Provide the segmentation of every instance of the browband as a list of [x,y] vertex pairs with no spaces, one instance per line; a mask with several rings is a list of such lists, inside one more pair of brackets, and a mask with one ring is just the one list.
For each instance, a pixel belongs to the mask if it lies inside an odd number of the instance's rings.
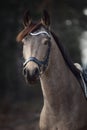
[[32,33],[31,31],[30,35],[35,36],[42,34],[46,34],[50,39],[50,34],[48,32],[44,31],[39,31],[41,32],[34,32]]

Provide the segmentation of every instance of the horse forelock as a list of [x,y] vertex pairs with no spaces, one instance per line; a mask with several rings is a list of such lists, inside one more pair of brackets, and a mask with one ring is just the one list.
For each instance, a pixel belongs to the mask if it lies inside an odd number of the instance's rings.
[[28,26],[23,29],[18,35],[16,39],[18,42],[22,41],[23,38],[28,34],[36,30],[41,26],[42,26],[44,25],[40,22],[36,23],[32,23]]

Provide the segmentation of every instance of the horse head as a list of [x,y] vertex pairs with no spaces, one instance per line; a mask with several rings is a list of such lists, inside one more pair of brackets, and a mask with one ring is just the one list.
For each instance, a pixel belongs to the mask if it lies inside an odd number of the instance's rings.
[[32,19],[30,15],[29,11],[27,11],[24,16],[23,22],[24,28],[24,30],[20,33],[19,34],[17,38],[18,41],[22,41],[23,45],[23,56],[25,60],[24,64],[23,65],[23,71],[24,75],[29,83],[33,83],[39,79],[39,76],[46,70],[48,65],[50,52],[51,44],[51,39],[49,27],[50,27],[50,21],[49,14],[45,11],[44,10],[42,18],[38,21],[40,22],[35,23]]

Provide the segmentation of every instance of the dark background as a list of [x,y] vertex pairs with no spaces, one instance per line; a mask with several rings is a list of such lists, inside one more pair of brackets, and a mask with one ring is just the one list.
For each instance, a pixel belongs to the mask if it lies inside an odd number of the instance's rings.
[[39,19],[43,10],[43,9],[47,9],[49,11],[51,18],[51,26],[52,30],[54,30],[62,42],[65,45],[69,52],[72,58],[73,62],[77,62],[81,63],[81,54],[79,44],[80,44],[80,40],[79,40],[83,32],[87,30],[87,16],[83,14],[83,10],[87,8],[87,0],[23,0],[25,1],[17,0],[8,0],[6,1],[4,0],[0,2],[0,130],[28,130],[26,129],[33,130],[38,130],[37,126],[39,117],[39,114],[41,110],[43,102],[42,97],[42,93],[39,82],[38,84],[33,86],[27,85],[24,78],[22,74],[22,64],[23,60],[22,55],[22,44],[16,42],[16,37],[19,32],[23,29],[22,20],[23,15],[26,9],[29,9],[34,19]]

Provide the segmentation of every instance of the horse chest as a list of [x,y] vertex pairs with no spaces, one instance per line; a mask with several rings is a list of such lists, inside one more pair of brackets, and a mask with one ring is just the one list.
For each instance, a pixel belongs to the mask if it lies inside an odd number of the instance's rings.
[[59,119],[60,117],[59,118],[57,114],[56,117],[53,112],[52,113],[51,109],[48,108],[48,109],[44,106],[41,113],[40,118],[40,130],[71,130],[69,129],[65,126],[64,127],[64,122]]
[[70,115],[66,116],[66,114],[62,113],[62,110],[58,115],[58,112],[55,116],[54,113],[51,111],[52,110],[44,106],[41,113],[40,118],[40,130],[87,130],[87,126],[84,124],[86,124],[84,119],[84,121],[82,120],[76,121],[76,119],[75,119]]

